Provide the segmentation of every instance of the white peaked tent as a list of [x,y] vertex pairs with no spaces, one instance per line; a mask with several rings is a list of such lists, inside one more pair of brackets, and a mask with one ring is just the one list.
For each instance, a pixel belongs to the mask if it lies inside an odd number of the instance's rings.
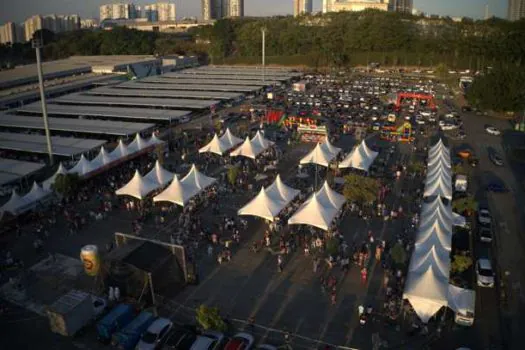
[[447,153],[449,153],[449,149],[445,146],[442,140],[443,139],[439,139],[437,143],[430,147],[429,152],[429,158],[432,158],[436,156],[436,154],[437,154],[444,151]]
[[444,278],[449,278],[450,264],[450,258],[448,254],[444,253],[444,251],[433,246],[430,250],[423,249],[419,249],[415,251],[412,255],[408,271],[410,273],[414,273],[423,272],[427,270],[429,266],[433,266],[437,269],[433,270]]
[[433,158],[429,158],[427,163],[429,171],[434,169],[434,168],[438,166],[441,167],[451,168],[451,161],[449,153],[439,152]]
[[30,191],[23,197],[24,201],[28,203],[32,203],[40,201],[52,193],[49,191],[44,190],[41,186],[38,185],[36,181],[35,181]]
[[444,278],[440,275],[435,266],[429,265],[427,269],[423,271],[413,272],[408,274],[403,295],[403,299],[408,299],[417,314],[424,323],[427,323],[430,318],[444,306],[448,306],[448,278]]
[[175,174],[173,180],[169,186],[162,192],[153,198],[153,202],[170,202],[182,206],[186,205],[189,200],[200,192],[199,188],[193,186],[182,184]]
[[453,226],[462,227],[467,227],[467,222],[465,217],[461,215],[454,212],[452,213],[453,219]]
[[426,182],[424,190],[424,197],[429,197],[436,196],[445,198],[451,201],[452,197],[452,185],[445,177],[440,177],[435,179],[431,182]]
[[243,156],[249,158],[254,159],[265,150],[258,144],[253,144],[251,140],[247,137],[240,147],[234,150],[230,153],[230,156],[234,157],[239,156]]
[[50,190],[52,186],[55,182],[56,178],[59,174],[66,175],[68,172],[66,168],[64,167],[62,163],[60,163],[58,168],[56,172],[49,178],[45,180],[42,184],[42,187],[46,190]]
[[324,206],[318,199],[317,193],[313,193],[311,197],[304,203],[301,206],[288,221],[289,225],[301,224],[313,226],[323,230],[328,231],[331,226],[334,219],[338,214],[339,210],[331,206]]
[[443,226],[439,221],[434,221],[423,227],[420,226],[418,229],[415,241],[415,249],[429,249],[434,246],[440,249],[445,251],[450,252],[451,248],[451,237],[452,235],[451,228]]
[[323,145],[332,153],[337,154],[335,155],[339,154],[342,150],[341,148],[336,147],[330,142],[328,137],[327,137],[324,142]]
[[220,138],[220,140],[228,146],[228,150],[242,143],[243,139],[236,136],[232,134],[229,128],[227,128],[225,132]]
[[445,205],[442,201],[440,197],[435,197],[433,201],[429,203],[424,203],[422,207],[421,216],[419,223],[419,227],[423,227],[431,223],[431,224],[437,221],[441,223],[442,226],[447,227],[451,227],[453,220],[453,215],[452,210],[450,205]]
[[193,164],[189,172],[181,181],[182,184],[197,188],[200,190],[204,190],[211,185],[216,182],[216,179],[205,175],[198,171],[197,167]]
[[116,195],[126,195],[134,197],[141,200],[145,198],[148,194],[157,189],[157,184],[149,180],[143,178],[137,169],[132,179],[125,185],[121,188],[115,191]]
[[372,150],[367,146],[365,141],[363,140],[359,146],[355,147],[345,159],[339,164],[339,168],[353,168],[369,172],[368,171],[370,167],[373,163],[377,157],[379,153]]
[[152,133],[152,135],[150,139],[148,140],[148,144],[151,145],[155,145],[164,143],[164,141],[158,138],[155,133]]
[[90,161],[82,154],[80,159],[73,168],[72,168],[67,172],[70,173],[76,173],[80,176],[83,176],[97,169],[97,166]]
[[130,153],[134,153],[144,149],[152,145],[149,140],[143,139],[139,133],[137,133],[133,141],[127,146]]
[[274,182],[270,186],[266,188],[267,195],[273,198],[281,200],[287,203],[287,204],[291,202],[300,192],[300,190],[295,189],[288,186],[284,184],[284,183],[281,179],[280,175],[278,174]]
[[265,150],[275,144],[275,142],[265,139],[261,131],[259,129],[256,134],[252,139],[252,144],[257,145],[264,150]]
[[116,159],[122,158],[127,156],[133,152],[130,152],[127,147],[122,140],[119,140],[117,147],[110,153],[110,156]]
[[332,189],[326,180],[323,186],[317,193],[317,198],[320,203],[327,207],[330,206],[338,210],[342,208],[342,207],[346,201],[345,197]]
[[330,163],[337,155],[337,154],[331,152],[325,144],[318,143],[314,149],[304,157],[300,160],[300,164],[316,164],[321,166],[328,167]]
[[19,208],[20,208],[28,204],[24,199],[24,198],[19,195],[18,194],[16,190],[13,190],[10,198],[0,209],[1,212],[9,212],[15,215],[18,213]]
[[454,311],[463,315],[470,313],[474,314],[475,310],[475,290],[465,289],[449,284],[448,306]]
[[148,180],[152,182],[156,183],[158,188],[163,187],[172,181],[173,178],[175,174],[174,174],[163,168],[158,160],[157,160],[153,169],[144,176],[144,179]]
[[273,197],[270,197],[267,193],[264,187],[262,187],[258,195],[240,209],[238,211],[238,215],[243,215],[256,216],[273,222],[275,217],[277,217],[281,211],[285,208],[287,204],[286,202]]
[[101,147],[99,154],[94,158],[91,162],[99,167],[101,167],[107,165],[116,160],[116,158],[109,153],[108,153],[104,147]]
[[222,156],[227,150],[231,148],[229,144],[222,140],[215,134],[213,138],[208,144],[203,147],[199,149],[199,153],[212,153],[217,154]]

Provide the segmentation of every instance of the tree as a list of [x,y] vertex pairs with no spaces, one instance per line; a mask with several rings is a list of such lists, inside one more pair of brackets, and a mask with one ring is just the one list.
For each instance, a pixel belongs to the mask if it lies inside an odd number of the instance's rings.
[[403,246],[403,245],[398,242],[392,247],[392,248],[390,253],[392,258],[392,260],[397,266],[401,266],[402,265],[406,262],[407,258],[407,254]]
[[409,172],[414,173],[422,173],[425,168],[425,166],[422,162],[415,159],[412,159],[409,164],[407,168]]
[[449,70],[448,69],[447,65],[443,64],[445,63],[441,63],[436,67],[435,72],[440,78],[443,78],[447,76]]
[[478,203],[474,198],[474,197],[469,195],[469,196],[453,200],[452,205],[454,211],[460,214],[467,216],[469,216],[476,212],[478,207]]
[[472,266],[473,262],[472,258],[469,256],[461,254],[458,254],[453,256],[453,260],[450,267],[451,271],[451,272],[460,274],[467,270]]
[[54,184],[52,186],[53,190],[62,195],[67,196],[74,192],[77,188],[80,180],[79,175],[75,173],[73,174],[59,174],[56,176]]
[[226,324],[220,315],[218,308],[214,307],[209,307],[203,304],[196,309],[196,320],[201,327],[205,330],[214,330],[224,332],[227,328]]
[[228,173],[227,174],[229,183],[233,186],[235,186],[236,182],[238,176],[240,171],[239,167],[235,166],[233,166],[228,169]]
[[362,205],[372,203],[377,197],[380,188],[378,180],[372,178],[355,174],[350,174],[345,177],[345,183],[343,193],[346,199],[350,202],[354,202],[358,203]]

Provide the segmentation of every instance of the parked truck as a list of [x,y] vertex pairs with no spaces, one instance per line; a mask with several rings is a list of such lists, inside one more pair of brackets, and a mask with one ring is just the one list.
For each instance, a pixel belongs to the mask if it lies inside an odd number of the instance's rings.
[[456,175],[454,187],[456,192],[466,192],[467,190],[468,184],[468,180],[466,175],[462,175],[458,174],[460,175]]
[[142,311],[137,317],[121,330],[113,335],[112,340],[112,344],[120,349],[130,350],[134,349],[134,348],[140,339],[141,336],[153,322],[155,320],[155,316],[151,312]]
[[58,299],[47,309],[47,313],[50,324],[51,331],[66,336],[73,336],[82,328],[95,318],[95,308],[94,310],[92,295],[78,290],[72,290]]
[[99,341],[106,343],[110,341],[114,333],[122,329],[131,322],[135,315],[135,311],[132,305],[126,304],[120,304],[115,307],[103,318],[97,323],[97,333]]

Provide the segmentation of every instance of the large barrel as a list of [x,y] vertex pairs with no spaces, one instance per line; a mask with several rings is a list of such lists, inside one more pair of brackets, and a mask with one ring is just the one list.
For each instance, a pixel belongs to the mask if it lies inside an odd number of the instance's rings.
[[86,274],[90,276],[95,276],[98,274],[100,267],[100,260],[98,248],[96,245],[85,245],[81,250],[80,257],[83,263]]

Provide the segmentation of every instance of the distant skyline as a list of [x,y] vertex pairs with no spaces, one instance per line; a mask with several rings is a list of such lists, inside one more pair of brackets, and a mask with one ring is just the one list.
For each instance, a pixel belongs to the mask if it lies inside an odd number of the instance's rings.
[[[158,2],[141,0],[137,1],[77,0],[2,0],[2,11],[0,11],[0,24],[8,21],[21,22],[34,14],[73,14],[77,13],[83,18],[99,18],[99,6],[103,4],[123,2],[127,3],[132,2],[139,5]],[[427,13],[455,17],[464,16],[479,19],[485,18],[485,4],[489,4],[491,14],[506,19],[508,0],[414,0],[414,8]],[[245,16],[254,16],[291,15],[293,11],[293,0],[245,0]],[[200,18],[201,12],[201,0],[177,0],[168,2],[176,3],[178,18],[192,16]],[[321,10],[322,0],[313,0],[314,12]]]

